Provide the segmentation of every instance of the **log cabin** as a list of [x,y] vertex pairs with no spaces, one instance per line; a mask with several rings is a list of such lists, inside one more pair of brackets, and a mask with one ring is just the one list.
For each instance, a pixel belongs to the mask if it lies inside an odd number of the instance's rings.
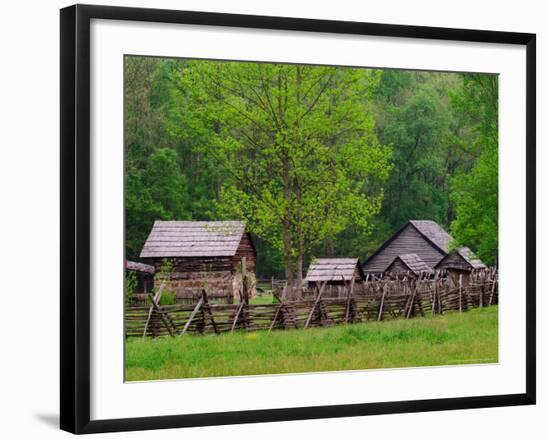
[[304,280],[307,284],[308,288],[312,289],[326,282],[327,296],[338,296],[345,294],[351,284],[359,285],[366,279],[358,258],[318,258],[313,260],[308,269],[307,275]]
[[408,254],[416,254],[431,269],[435,267],[440,261],[444,257],[448,254],[450,244],[453,239],[440,225],[433,221],[429,220],[410,220],[392,236],[377,250],[366,260],[363,266],[363,271],[367,274],[380,274],[386,271],[387,269],[397,256]]
[[415,253],[406,254],[397,256],[389,266],[384,273],[401,274],[407,273],[405,274],[411,275],[417,278],[424,273],[427,273],[431,271],[430,267]]
[[134,273],[136,277],[136,285],[131,298],[130,299],[133,304],[140,304],[146,302],[147,294],[153,290],[155,269],[154,266],[133,261],[125,260],[125,266],[126,276],[130,273]]
[[[230,303],[240,299],[243,286],[243,273],[249,296],[254,296],[255,290],[256,250],[250,234],[246,232],[244,223],[237,221],[156,221],[145,243],[140,256],[145,261],[154,266],[156,271],[155,286],[164,283],[167,290],[175,293],[177,301],[194,302],[204,288],[209,298]],[[169,260],[171,269],[168,275],[160,268]]]
[[469,276],[472,271],[482,269],[486,269],[487,267],[468,247],[462,246],[451,252],[442,259],[435,267],[438,270],[445,270],[456,280],[461,273],[464,281],[468,281],[470,276]]

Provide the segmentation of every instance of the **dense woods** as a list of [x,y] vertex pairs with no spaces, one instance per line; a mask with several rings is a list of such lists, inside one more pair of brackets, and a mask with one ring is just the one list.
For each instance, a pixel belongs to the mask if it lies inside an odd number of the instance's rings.
[[457,242],[469,246],[487,263],[496,262],[498,243],[498,76],[492,75],[362,69],[281,64],[179,60],[144,57],[125,57],[125,123],[126,257],[136,259],[155,220],[245,220],[258,249],[257,273],[301,280],[311,256],[359,256],[363,259],[409,219],[433,219],[451,231]]

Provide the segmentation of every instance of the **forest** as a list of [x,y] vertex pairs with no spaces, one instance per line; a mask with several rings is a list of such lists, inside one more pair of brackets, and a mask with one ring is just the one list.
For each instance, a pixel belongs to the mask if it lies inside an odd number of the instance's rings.
[[125,215],[126,257],[136,261],[154,220],[214,220],[237,219],[245,221],[258,250],[257,276],[273,276],[300,281],[313,256],[356,256],[363,260],[409,219],[432,219],[451,232],[458,245],[468,245],[487,264],[495,264],[498,256],[498,76],[489,74],[434,72],[265,63],[195,60],[126,56],[125,61]]

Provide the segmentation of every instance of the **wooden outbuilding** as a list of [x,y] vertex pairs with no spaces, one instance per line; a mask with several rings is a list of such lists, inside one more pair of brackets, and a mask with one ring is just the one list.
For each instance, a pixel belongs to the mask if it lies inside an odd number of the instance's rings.
[[366,279],[358,258],[316,258],[310,265],[306,276],[304,280],[310,288],[326,283],[328,295],[332,293],[338,296],[345,293],[351,284],[360,284]]
[[155,270],[154,266],[142,263],[125,260],[125,269],[126,273],[135,273],[137,283],[134,292],[132,299],[133,302],[146,302],[147,294],[153,291]]
[[386,271],[386,273],[399,274],[403,274],[405,273],[417,277],[421,276],[424,273],[428,273],[432,271],[428,265],[415,253],[411,253],[397,256],[389,266]]
[[431,269],[435,267],[443,257],[447,255],[452,238],[440,225],[433,221],[429,220],[410,220],[390,238],[376,251],[367,259],[363,265],[363,271],[367,274],[376,274],[385,272],[397,256],[409,254],[415,254]]
[[461,246],[447,255],[436,265],[436,269],[460,272],[470,272],[474,270],[487,268],[485,264],[466,246]]
[[[203,289],[207,292],[209,299],[219,299],[229,303],[240,299],[243,286],[243,275],[249,296],[255,295],[256,250],[250,235],[245,229],[245,223],[237,221],[156,221],[146,241],[140,256],[155,267],[157,273],[155,283],[164,282],[167,290],[174,292],[178,301],[191,301],[199,297]],[[171,266],[169,277],[160,269],[168,261]]]

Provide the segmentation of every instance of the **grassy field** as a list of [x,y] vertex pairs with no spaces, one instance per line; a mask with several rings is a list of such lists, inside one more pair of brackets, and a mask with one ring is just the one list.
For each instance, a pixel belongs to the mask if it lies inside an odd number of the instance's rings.
[[202,336],[186,335],[182,337],[151,339],[129,339],[126,344],[126,381],[203,377],[247,375],[401,367],[482,363],[498,362],[498,306],[488,308],[474,309],[463,314],[449,313],[441,316],[337,326],[328,328],[312,328],[307,330],[267,331]]

